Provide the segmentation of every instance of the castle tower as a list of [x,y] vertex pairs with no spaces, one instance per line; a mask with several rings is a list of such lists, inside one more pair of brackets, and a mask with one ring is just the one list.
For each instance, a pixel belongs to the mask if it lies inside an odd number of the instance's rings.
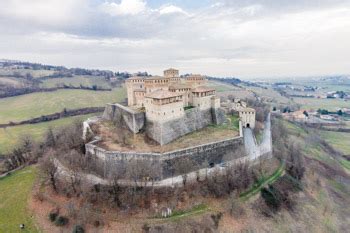
[[146,118],[151,121],[158,122],[163,122],[178,118],[184,116],[183,97],[181,93],[172,92],[164,90],[158,90],[151,93],[147,93],[145,97]]
[[173,84],[180,83],[181,81],[181,79],[179,75],[179,70],[178,70],[171,68],[164,71],[164,77],[168,78],[170,79],[170,83]]
[[256,113],[255,109],[251,108],[243,108],[239,110],[239,117],[242,122],[243,127],[252,128],[256,127],[255,126],[255,117]]
[[213,107],[215,108],[217,104],[217,100],[212,100],[212,97],[215,97],[215,89],[206,87],[204,86],[200,86],[202,87],[199,87],[192,89],[192,106],[199,108],[201,110],[205,110]]
[[186,83],[190,84],[191,86],[195,88],[201,86],[205,86],[207,82],[206,78],[203,76],[199,74],[192,74],[194,75],[187,76],[186,79]]
[[166,70],[164,70],[164,77],[169,77],[167,78],[175,77],[179,77],[179,70],[173,69],[174,68],[170,68]]
[[168,90],[170,81],[170,78],[157,76],[153,76],[145,79],[144,83],[146,91],[147,94],[159,90]]
[[[128,101],[128,106],[132,106],[137,105],[138,102],[137,99],[138,96],[135,95],[135,91],[142,92],[143,89],[144,91],[144,77],[135,76],[126,80],[127,95]],[[136,94],[139,95],[141,94]]]

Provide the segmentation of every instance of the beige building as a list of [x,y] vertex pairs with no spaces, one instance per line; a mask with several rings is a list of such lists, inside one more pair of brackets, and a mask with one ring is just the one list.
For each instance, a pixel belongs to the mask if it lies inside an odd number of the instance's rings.
[[184,114],[184,107],[191,106],[196,107],[201,110],[206,110],[212,108],[220,108],[220,100],[215,95],[215,89],[205,86],[207,82],[205,77],[200,75],[192,75],[182,78],[179,75],[179,71],[171,68],[164,71],[164,76],[138,77],[132,77],[126,80],[127,93],[128,99],[128,106],[136,108],[144,108],[146,114],[146,118],[153,121],[165,121],[182,117]]
[[224,105],[229,112],[232,111],[238,112],[239,117],[242,123],[243,128],[244,127],[255,128],[255,123],[256,113],[255,109],[247,107],[247,103],[237,98],[232,101],[228,100]]
[[190,102],[191,102],[190,98],[192,98],[192,89],[191,85],[184,83],[174,83],[176,84],[172,84],[169,86],[169,90],[170,92],[181,93],[183,96],[183,101],[184,107],[189,106]]
[[143,132],[150,138],[161,145],[164,145],[180,137],[213,124],[218,125],[227,121],[224,110],[221,107],[220,98],[216,97],[215,89],[211,88],[206,85],[207,81],[205,77],[200,75],[193,75],[181,77],[178,70],[174,69],[169,69],[164,71],[164,76],[148,76],[142,77],[138,76],[132,77],[126,80],[125,85],[127,89],[128,107],[117,104],[109,105],[104,114],[107,119],[117,119],[118,123],[128,128],[135,134]]
[[251,128],[255,128],[255,115],[256,113],[255,109],[251,108],[245,108],[243,107],[238,110],[239,114],[239,117],[242,123],[243,127]]
[[184,113],[183,98],[182,94],[174,92],[171,92],[163,90],[157,90],[157,91],[147,94],[145,99],[145,103],[146,119],[152,121],[156,121],[161,122],[179,118],[183,117]]
[[179,77],[179,70],[178,70],[171,68],[166,70],[162,73],[164,73],[164,77],[171,78],[175,77]]
[[211,108],[212,104],[212,98],[215,98],[215,91],[214,89],[203,86],[199,87],[197,87],[192,90],[192,106],[197,107],[202,110],[205,110]]
[[193,87],[204,86],[208,83],[207,82],[206,78],[201,75],[197,74],[193,74],[195,75],[190,75],[185,78],[187,83],[188,83]]

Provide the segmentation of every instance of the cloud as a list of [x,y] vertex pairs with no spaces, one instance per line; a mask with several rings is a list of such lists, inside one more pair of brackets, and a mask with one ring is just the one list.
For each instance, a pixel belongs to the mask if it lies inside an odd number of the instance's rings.
[[183,72],[201,73],[218,76],[234,75],[244,77],[299,75],[342,73],[350,73],[350,68],[346,62],[350,53],[350,4],[339,0],[330,1],[320,0],[314,6],[305,0],[288,1],[284,0],[278,1],[267,0],[259,1],[217,1],[213,4],[204,7],[187,9],[184,5],[177,5],[161,2],[158,6],[148,5],[147,1],[135,0],[110,1],[100,0],[9,0],[0,2],[0,28],[2,32],[0,39],[1,57],[19,59],[61,65],[133,71],[146,70],[155,74],[160,74],[163,68],[172,66],[177,67]]
[[146,10],[146,2],[142,0],[121,0],[120,4],[118,4],[114,2],[105,2],[99,7],[106,13],[107,13],[112,16],[129,15],[135,15],[140,13]]
[[159,13],[162,15],[167,14],[179,14],[177,13],[187,15],[189,14],[181,8],[173,5],[167,5],[165,6],[164,6],[159,9]]
[[4,1],[0,1],[0,18],[4,19],[13,20],[18,22],[22,21],[26,21],[28,24],[33,23],[42,25],[60,26],[64,24],[74,24],[78,21],[80,22],[84,19],[82,14],[86,9],[84,2],[84,0],[28,0],[24,1],[20,0],[8,0]]

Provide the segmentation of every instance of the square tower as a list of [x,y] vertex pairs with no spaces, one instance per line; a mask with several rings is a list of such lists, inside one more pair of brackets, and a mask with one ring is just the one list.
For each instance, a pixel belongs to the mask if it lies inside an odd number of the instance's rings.
[[168,68],[170,69],[164,70],[164,77],[172,78],[173,77],[179,77],[179,70],[174,69],[172,68]]

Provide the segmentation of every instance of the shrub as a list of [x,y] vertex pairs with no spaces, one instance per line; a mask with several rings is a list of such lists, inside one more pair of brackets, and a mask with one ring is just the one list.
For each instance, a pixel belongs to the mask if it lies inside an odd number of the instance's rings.
[[223,215],[220,211],[219,213],[215,214],[212,214],[211,217],[214,223],[215,229],[217,229],[219,225],[219,223]]
[[56,219],[58,215],[57,213],[49,213],[49,218],[51,222],[54,222]]
[[49,214],[49,220],[52,222],[54,222],[57,218],[59,214],[59,209],[57,208],[55,208],[51,210]]
[[72,233],[84,233],[85,232],[84,228],[80,225],[75,225],[73,229]]
[[95,220],[93,223],[93,224],[95,227],[99,227],[101,224],[99,220]]
[[63,226],[67,225],[69,220],[68,218],[63,216],[60,216],[56,219],[55,224],[57,226]]
[[270,185],[269,186],[268,188],[263,188],[261,191],[261,196],[264,200],[267,206],[274,210],[278,210],[281,206],[282,203],[281,196],[280,192],[274,187]]

